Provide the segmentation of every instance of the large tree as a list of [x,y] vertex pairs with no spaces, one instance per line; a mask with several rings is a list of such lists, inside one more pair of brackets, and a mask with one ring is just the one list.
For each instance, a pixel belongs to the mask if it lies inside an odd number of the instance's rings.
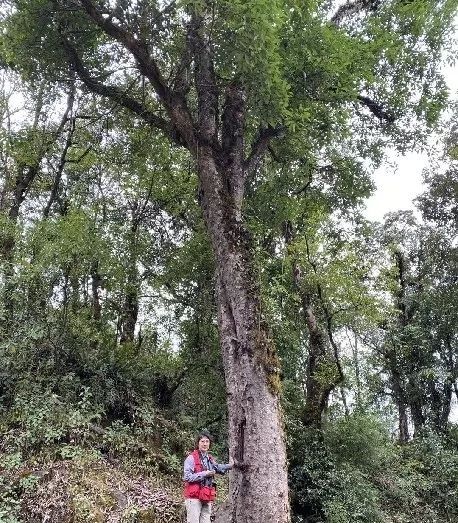
[[[246,189],[253,188],[261,161],[268,150],[291,165],[305,157],[331,160],[328,146],[334,142],[339,155],[371,154],[379,137],[385,135],[401,142],[421,134],[420,127],[403,129],[402,124],[417,116],[432,122],[445,95],[435,64],[455,10],[456,0],[398,0],[333,2],[284,0],[188,0],[164,2],[149,0],[11,0],[2,33],[2,61],[19,68],[32,82],[43,75],[60,83],[76,75],[86,90],[113,101],[168,137],[172,145],[187,148],[199,180],[199,200],[215,260],[219,333],[227,388],[230,446],[234,457],[248,465],[232,472],[230,521],[289,521],[285,447],[279,401],[279,363],[267,324],[263,318],[251,242],[242,216]],[[353,141],[348,138],[355,124],[360,131]]]

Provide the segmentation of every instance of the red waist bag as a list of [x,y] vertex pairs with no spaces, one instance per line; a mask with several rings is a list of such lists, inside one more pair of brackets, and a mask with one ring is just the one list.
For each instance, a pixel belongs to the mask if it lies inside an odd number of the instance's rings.
[[198,498],[201,502],[206,503],[214,501],[216,497],[216,490],[214,486],[211,487],[207,486],[201,486],[201,487],[199,491],[199,498]]

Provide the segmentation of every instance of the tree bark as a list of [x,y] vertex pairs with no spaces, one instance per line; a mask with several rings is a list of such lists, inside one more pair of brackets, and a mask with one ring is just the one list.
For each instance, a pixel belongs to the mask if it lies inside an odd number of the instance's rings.
[[[2,190],[2,206],[0,210],[8,217],[11,227],[0,233],[0,260],[3,264],[4,290],[3,301],[6,313],[5,327],[7,331],[13,324],[15,309],[14,297],[15,293],[13,280],[14,272],[14,254],[16,243],[14,231],[19,218],[21,207],[25,200],[28,192],[40,172],[42,162],[46,155],[62,133],[67,122],[68,116],[72,109],[74,100],[74,85],[72,84],[70,93],[68,97],[66,109],[57,128],[48,140],[44,138],[36,157],[30,164],[23,163],[17,164],[14,180],[14,185],[10,189],[6,184]],[[45,86],[41,85],[38,92],[34,118],[31,128],[34,132],[38,130],[39,119],[43,111],[43,103]]]
[[[259,295],[253,268],[253,262],[248,235],[239,218],[240,212],[239,183],[227,184],[224,180],[241,174],[218,169],[211,150],[203,146],[198,157],[198,169],[201,182],[201,202],[216,261],[218,322],[228,398],[229,442],[233,456],[239,461],[247,464],[246,470],[236,469],[231,472],[229,521],[236,523],[274,521],[280,523],[289,522],[289,509],[287,483],[286,452],[278,395],[279,389],[278,361],[267,327],[261,318]],[[231,192],[230,187],[237,189],[236,198]]]
[[[306,376],[306,390],[305,405],[302,418],[304,425],[320,429],[322,428],[323,415],[327,408],[330,395],[336,386],[343,381],[343,373],[339,364],[337,350],[334,357],[329,349],[328,341],[333,344],[331,319],[324,303],[320,285],[317,284],[316,293],[321,303],[327,325],[328,340],[325,332],[319,320],[312,302],[312,291],[308,289],[302,277],[302,270],[298,260],[293,260],[292,264],[293,282],[300,299],[302,315],[309,335],[307,364],[305,372]],[[288,245],[292,243],[295,233],[293,224],[288,220],[284,225],[284,231],[285,243]],[[311,259],[306,240],[308,262],[316,273],[316,265]],[[343,389],[341,389],[342,397],[344,405],[347,410]]]
[[409,440],[409,435],[408,418],[407,403],[405,387],[400,370],[400,363],[398,360],[395,345],[392,348],[385,351],[384,356],[387,362],[387,367],[390,377],[391,388],[394,401],[398,410],[398,428],[399,434],[398,438],[400,444],[406,444]]
[[133,343],[135,339],[135,330],[137,322],[139,309],[139,291],[140,283],[137,264],[138,262],[138,231],[140,226],[141,214],[139,210],[139,203],[137,200],[133,203],[132,216],[132,220],[128,234],[128,238],[126,243],[127,251],[126,285],[123,304],[121,309],[120,326],[120,344]]
[[392,385],[394,396],[395,402],[397,406],[398,410],[398,419],[399,441],[402,444],[407,443],[409,439],[408,417],[407,408],[404,391],[401,382],[400,374],[396,371],[392,371]]
[[309,352],[307,361],[306,376],[306,399],[303,419],[305,426],[312,426],[316,428],[321,428],[323,414],[327,407],[330,394],[337,384],[332,371],[333,379],[325,379],[325,376],[330,375],[330,370],[334,371],[335,364],[328,352],[325,336],[318,324],[317,320],[308,297],[301,295],[303,311],[309,332]]
[[[425,422],[425,417],[423,412],[425,400],[425,392],[422,385],[418,381],[417,374],[420,363],[421,354],[415,345],[410,343],[411,347],[411,354],[404,358],[406,367],[405,386],[403,390],[403,397],[409,406],[414,427],[414,436],[419,434],[423,429]],[[411,322],[413,315],[413,311],[412,307],[408,307],[407,280],[408,275],[407,262],[403,253],[397,250],[394,254],[396,266],[399,289],[396,295],[396,304],[398,311],[398,320],[401,336],[405,341],[407,345],[409,341],[407,328]],[[398,369],[393,368],[394,374],[399,373]],[[401,362],[396,362],[398,366]],[[395,376],[393,380],[398,380]]]
[[102,283],[102,279],[99,273],[99,264],[98,260],[94,260],[91,265],[90,271],[91,277],[91,289],[92,299],[91,301],[92,317],[95,322],[100,322],[102,317],[102,308],[100,300],[100,290]]

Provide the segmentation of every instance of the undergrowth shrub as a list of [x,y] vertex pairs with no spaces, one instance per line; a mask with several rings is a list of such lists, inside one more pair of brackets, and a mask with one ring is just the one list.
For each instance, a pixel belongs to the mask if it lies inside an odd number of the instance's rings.
[[458,444],[453,432],[447,437],[432,433],[426,433],[401,447],[389,437],[388,433],[379,420],[372,416],[357,414],[329,423],[323,431],[303,427],[298,420],[288,420],[288,449],[290,465],[289,476],[294,523],[422,523],[451,523],[458,520]]
[[48,389],[42,390],[38,385],[30,384],[30,388],[19,392],[14,399],[12,406],[3,418],[3,424],[5,428],[3,440],[1,446],[5,452],[20,451],[25,458],[34,455],[44,449],[58,443],[82,443],[90,434],[90,425],[101,418],[101,409],[91,401],[91,393],[87,388],[83,388],[79,399],[73,404],[68,402],[65,398],[54,393]]

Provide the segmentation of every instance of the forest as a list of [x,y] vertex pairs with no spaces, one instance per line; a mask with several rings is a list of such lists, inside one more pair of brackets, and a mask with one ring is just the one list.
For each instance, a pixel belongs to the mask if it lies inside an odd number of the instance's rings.
[[[218,478],[213,514],[215,523],[454,523],[458,522],[458,95],[447,86],[443,70],[457,55],[458,0],[0,0],[0,523],[181,523],[186,521],[183,500],[183,464],[200,430],[212,434],[211,452],[221,463],[236,462],[231,472]],[[423,173],[423,190],[411,209],[388,213],[378,222],[365,216],[366,201],[375,192],[374,173],[392,158],[410,151],[422,152],[429,159]]]

